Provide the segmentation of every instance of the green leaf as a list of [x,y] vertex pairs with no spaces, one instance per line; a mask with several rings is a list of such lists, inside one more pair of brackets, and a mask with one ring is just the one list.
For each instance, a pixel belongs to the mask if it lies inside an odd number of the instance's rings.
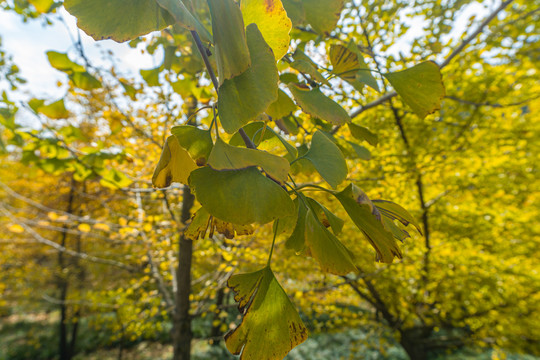
[[[248,47],[242,14],[237,4],[232,0],[208,0],[212,21],[212,29],[214,41],[216,60],[220,86],[226,79],[231,79],[247,71],[252,62],[253,54],[250,58],[250,50]],[[271,60],[274,62],[273,55]]]
[[336,26],[341,14],[342,9],[344,4],[343,0],[303,0],[305,15],[306,20],[316,32],[322,35],[329,34]]
[[351,146],[358,157],[359,158],[365,160],[370,160],[371,158],[371,154],[369,150],[364,147],[357,144],[353,142],[347,141],[347,143]]
[[149,86],[160,86],[159,79],[160,71],[160,67],[156,67],[158,68],[149,69],[145,70],[141,68],[140,73],[142,77]]
[[247,25],[254,23],[257,25],[267,43],[272,49],[276,60],[281,59],[288,51],[290,40],[289,34],[292,24],[280,0],[242,0],[240,6],[243,15],[244,23]]
[[376,146],[378,143],[378,136],[365,127],[360,126],[353,123],[349,123],[348,126],[351,133],[355,138],[359,140],[363,140],[367,141],[370,145]]
[[264,269],[251,273],[233,275],[228,281],[228,285],[235,293],[235,299],[239,304],[239,309],[243,316],[241,324],[235,329],[225,335],[226,346],[232,354],[237,355],[241,354],[240,359],[251,360],[266,360],[281,359],[285,357],[289,351],[307,339],[307,330],[301,320],[297,311],[287,295],[276,279],[270,267],[266,266]]
[[160,159],[153,174],[152,181],[153,186],[157,188],[164,188],[170,186],[172,182],[179,182],[183,184],[187,184],[189,175],[197,166],[186,150],[181,147],[176,136],[173,135],[168,137],[162,151]]
[[111,39],[118,42],[122,42],[133,39],[139,36],[147,34],[153,31],[160,30],[174,22],[169,13],[164,10],[153,0],[133,0],[129,1],[119,0],[67,0],[63,3],[67,11],[77,18],[77,25],[89,35],[96,40]]
[[69,74],[75,72],[83,72],[86,70],[83,66],[76,63],[70,60],[67,54],[54,51],[47,51],[46,53],[48,60],[52,67],[60,71],[65,72]]
[[125,81],[120,80],[120,83],[124,89],[126,93],[131,99],[131,100],[135,101],[136,99],[137,90],[131,85]]
[[316,131],[313,136],[310,149],[308,151],[302,158],[310,161],[322,177],[334,188],[335,188],[346,179],[348,172],[347,164],[339,148],[326,136],[321,131]]
[[376,206],[383,216],[385,216],[392,220],[398,219],[402,224],[406,226],[410,223],[415,227],[420,234],[422,234],[421,226],[413,216],[405,209],[399,205],[390,201],[384,200],[372,200],[373,204]]
[[62,119],[69,118],[70,114],[65,107],[63,98],[59,100],[54,102],[47,105],[42,105],[37,108],[37,112],[38,112],[52,119]]
[[129,179],[126,175],[119,171],[115,169],[103,169],[96,172],[101,176],[100,184],[106,187],[113,189],[125,188],[132,184],[132,180]]
[[351,219],[364,234],[377,253],[377,260],[387,263],[392,263],[394,256],[401,258],[402,256],[401,252],[391,233],[386,230],[381,223],[372,212],[370,205],[363,200],[362,196],[363,192],[353,184],[349,184],[343,191],[334,193],[335,197],[339,200]]
[[218,138],[208,160],[208,165],[217,170],[233,170],[244,169],[253,166],[259,166],[273,179],[283,184],[287,179],[290,167],[288,161],[283,158],[261,150],[232,146],[227,144]]
[[275,120],[280,119],[290,114],[295,111],[296,111],[297,107],[290,97],[283,91],[280,88],[278,91],[278,98],[275,102],[270,105],[266,111],[266,113],[270,116]]
[[301,194],[298,194],[298,197],[294,200],[297,211],[297,217],[296,224],[292,233],[287,239],[285,243],[285,248],[294,250],[298,254],[305,249],[305,222],[306,216],[308,209],[306,206],[307,201],[305,196]]
[[303,110],[305,112],[313,116],[329,122],[333,124],[341,124],[350,122],[351,119],[347,112],[337,103],[322,93],[319,88],[310,89],[299,84],[289,83],[288,86],[297,103]]
[[192,172],[189,178],[189,185],[195,193],[197,199],[208,212],[219,219],[235,224],[245,225],[255,223],[264,224],[279,218],[291,215],[294,211],[294,204],[285,190],[273,181],[261,174],[259,170],[253,167],[241,170],[218,171],[208,167],[203,167]]
[[405,103],[411,107],[415,114],[423,118],[439,109],[441,105],[441,101],[445,95],[445,91],[439,67],[435,62],[427,61],[410,68],[399,72],[384,74],[396,91],[402,98]]
[[212,37],[208,30],[204,27],[198,19],[194,17],[192,13],[188,10],[183,1],[185,0],[155,0],[159,5],[170,13],[178,25],[179,25],[189,30],[195,30],[203,41],[212,42]]
[[345,275],[349,273],[358,271],[354,263],[354,256],[339,240],[336,236],[331,233],[318,219],[310,208],[306,213],[305,228],[305,242],[310,251],[311,255],[319,264],[322,270],[337,275]]
[[324,84],[330,86],[330,84],[322,74],[318,71],[317,67],[310,62],[303,59],[298,59],[291,63],[290,66],[295,69],[301,73],[309,75],[311,79]]
[[298,25],[302,24],[305,20],[305,13],[302,0],[282,0],[282,4],[286,11],[288,16],[291,20],[294,25]]
[[75,72],[69,76],[74,85],[80,89],[88,91],[96,89],[101,88],[102,85],[100,81],[90,74],[85,71],[83,72]]
[[364,83],[376,90],[379,91],[378,84],[375,78],[371,74],[369,67],[365,64],[364,60],[359,52],[349,49],[342,45],[331,45],[329,52],[329,57],[334,69],[332,72],[348,82],[358,90],[361,90],[362,86],[357,83],[359,82]]
[[265,42],[260,32],[255,24],[250,24],[247,28],[247,40],[251,57],[251,67],[246,71],[240,75],[228,80],[225,80],[219,89],[218,102],[219,116],[224,130],[229,133],[233,133],[265,111],[274,102],[278,99],[278,74],[274,57],[270,48]]
[[331,226],[332,230],[335,235],[339,235],[341,233],[344,223],[344,221],[338,217],[321,204],[314,199],[306,196],[306,198],[310,206],[313,210],[317,216],[318,220],[326,227]]
[[206,164],[212,150],[213,146],[212,138],[209,130],[203,130],[191,125],[185,125],[181,126],[176,126],[171,129],[172,134],[176,137],[181,147],[186,150],[197,166],[203,166]]
[[[267,140],[273,139],[277,139],[281,143],[288,154],[291,161],[296,158],[298,154],[297,149],[272,129],[263,122],[258,121],[250,123],[243,127],[243,128],[246,133],[254,143],[258,146]],[[230,139],[229,144],[235,146],[246,146],[242,138],[239,133],[235,133]]]

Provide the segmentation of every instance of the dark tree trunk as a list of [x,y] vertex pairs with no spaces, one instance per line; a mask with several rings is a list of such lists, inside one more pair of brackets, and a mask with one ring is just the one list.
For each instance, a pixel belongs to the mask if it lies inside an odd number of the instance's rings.
[[[173,323],[172,337],[174,349],[173,360],[190,360],[192,334],[191,329],[190,302],[189,298],[191,291],[191,271],[193,247],[192,241],[184,238],[183,231],[179,237],[179,242],[178,265],[176,277],[177,283],[177,291],[175,295],[175,309]],[[189,187],[185,186],[183,193],[183,200],[181,221],[184,225],[190,218],[190,211],[194,202],[194,197],[191,193]]]
[[404,330],[400,330],[401,338],[400,343],[406,352],[409,356],[411,360],[428,360],[428,341],[431,334],[431,328],[417,327],[419,328],[415,328]]

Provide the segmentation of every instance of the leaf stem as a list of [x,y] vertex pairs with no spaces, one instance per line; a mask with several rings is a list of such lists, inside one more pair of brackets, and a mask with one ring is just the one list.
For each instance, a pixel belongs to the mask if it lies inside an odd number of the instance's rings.
[[300,190],[304,188],[313,188],[333,194],[334,192],[321,186],[320,186],[313,184],[304,184],[300,186],[295,188],[296,191]]
[[276,241],[278,227],[279,223],[279,219],[278,218],[275,222],[275,229],[271,247],[267,263],[267,267],[270,267],[271,260],[275,244],[275,239]]
[[[195,30],[192,30],[191,33],[194,40],[207,70],[212,82],[218,96],[219,98],[219,83],[211,65],[208,56],[207,51],[202,42],[198,34]],[[241,127],[238,131],[242,138],[247,148],[256,149],[256,146]],[[216,123],[216,129],[217,127],[217,121]]]

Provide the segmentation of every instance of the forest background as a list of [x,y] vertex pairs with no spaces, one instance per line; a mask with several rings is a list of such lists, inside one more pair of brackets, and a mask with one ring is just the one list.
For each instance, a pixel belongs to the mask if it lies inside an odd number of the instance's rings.
[[[407,209],[422,235],[410,225],[399,232],[402,257],[389,264],[376,262],[376,252],[355,226],[326,215],[329,227],[340,226],[342,241],[354,252],[358,272],[340,276],[320,272],[314,259],[298,255],[286,245],[287,233],[277,236],[272,270],[299,312],[310,338],[290,352],[289,359],[464,359],[535,358],[540,355],[540,238],[538,184],[540,85],[538,74],[540,7],[539,1],[358,1],[314,1],[307,6],[338,6],[339,14],[328,30],[324,19],[294,12],[296,0],[282,1],[293,24],[286,56],[277,63],[281,85],[302,80],[318,87],[348,113],[356,126],[334,128],[291,101],[274,110],[269,127],[305,155],[316,128],[330,133],[346,159],[349,171],[347,180],[356,184],[372,199],[389,199]],[[215,232],[194,240],[184,239],[184,228],[200,205],[185,206],[190,196],[179,183],[165,189],[152,187],[152,175],[172,126],[191,122],[211,127],[216,99],[212,84],[189,30],[173,27],[132,40],[120,47],[109,41],[98,44],[77,28],[61,3],[50,0],[1,0],[2,19],[17,19],[22,29],[16,37],[24,59],[0,44],[0,270],[0,359],[83,359],[102,358],[151,359],[183,356],[172,344],[189,341],[193,359],[231,359],[222,336],[240,323],[241,317],[227,280],[233,274],[256,270],[266,263],[272,237],[272,225],[256,226],[253,233],[241,236],[242,230],[218,224]],[[409,68],[429,60],[439,64],[446,91],[439,110],[422,118],[401,93],[397,97],[384,74]],[[335,75],[336,64],[330,59],[331,46],[354,44],[370,75],[346,79]],[[294,177],[304,184],[321,185],[324,181],[311,166],[297,162]],[[178,249],[183,240],[192,243],[191,280],[183,283],[179,265],[189,262]],[[325,191],[309,194],[343,220],[348,214]],[[43,36],[56,39],[66,47],[49,53],[35,52],[31,45]],[[256,144],[269,151],[277,146],[270,137]],[[0,25],[0,35],[7,44],[14,33]],[[201,15],[207,12],[203,2],[189,1]],[[35,61],[38,66],[21,71],[17,64]],[[183,305],[189,313],[189,322],[177,314]],[[185,291],[190,292],[187,304],[177,302]],[[191,330],[180,335],[182,320]],[[290,97],[287,86],[279,87]]]

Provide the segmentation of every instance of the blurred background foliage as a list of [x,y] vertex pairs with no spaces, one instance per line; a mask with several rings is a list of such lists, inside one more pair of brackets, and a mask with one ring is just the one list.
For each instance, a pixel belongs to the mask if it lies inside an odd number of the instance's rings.
[[[339,277],[318,272],[313,260],[299,257],[282,245],[285,238],[278,238],[273,270],[298,309],[311,337],[288,355],[289,359],[532,359],[540,355],[540,244],[538,158],[540,142],[539,1],[516,0],[498,14],[485,29],[442,70],[447,95],[440,111],[421,120],[397,97],[360,113],[353,121],[377,134],[378,146],[367,143],[347,153],[350,178],[372,198],[391,199],[408,209],[422,225],[424,237],[409,229],[412,237],[402,243],[403,259],[392,264],[376,264],[374,252],[361,233],[346,223],[343,240],[357,255],[361,274]],[[151,175],[171,126],[183,123],[199,108],[213,102],[213,92],[188,32],[178,29],[167,29],[129,43],[148,52],[164,51],[163,64],[130,77],[115,66],[95,66],[76,35],[63,66],[53,64],[61,55],[49,54],[52,66],[67,74],[61,85],[67,90],[63,99],[36,99],[18,89],[24,81],[15,62],[0,45],[0,80],[5,86],[0,103],[0,315],[0,359],[58,359],[60,346],[67,347],[74,359],[150,359],[171,357],[171,297],[174,293],[178,235],[184,225],[180,222],[182,186],[152,190]],[[471,5],[495,9],[498,2],[369,0],[346,2],[337,29],[325,38],[302,26],[293,28],[291,50],[301,49],[317,62],[323,75],[329,66],[327,55],[330,43],[357,43],[371,69],[383,72],[409,67],[422,61],[445,59],[485,18],[466,18],[465,26],[456,23]],[[232,359],[222,344],[222,335],[235,326],[240,318],[225,280],[233,273],[255,270],[265,262],[273,231],[267,226],[256,229],[253,235],[228,239],[219,234],[194,241],[191,307],[193,317],[194,359]],[[29,22],[55,23],[62,4],[51,0],[1,0],[1,11],[13,12]],[[370,87],[356,89],[334,77],[328,94],[351,113],[382,96]],[[317,120],[294,113],[274,124],[282,134],[301,147]],[[334,200],[322,193],[315,193],[315,198],[342,218],[347,216]],[[318,181],[308,169],[297,169],[303,182]],[[198,112],[196,121],[209,126],[211,111]],[[422,26],[421,36],[407,38],[409,27]],[[354,136],[344,127],[335,135],[346,140]],[[284,60],[277,67],[299,76]],[[390,90],[375,72],[382,94]],[[197,0],[192,2],[200,12],[206,11]],[[407,37],[398,52],[391,48]]]

